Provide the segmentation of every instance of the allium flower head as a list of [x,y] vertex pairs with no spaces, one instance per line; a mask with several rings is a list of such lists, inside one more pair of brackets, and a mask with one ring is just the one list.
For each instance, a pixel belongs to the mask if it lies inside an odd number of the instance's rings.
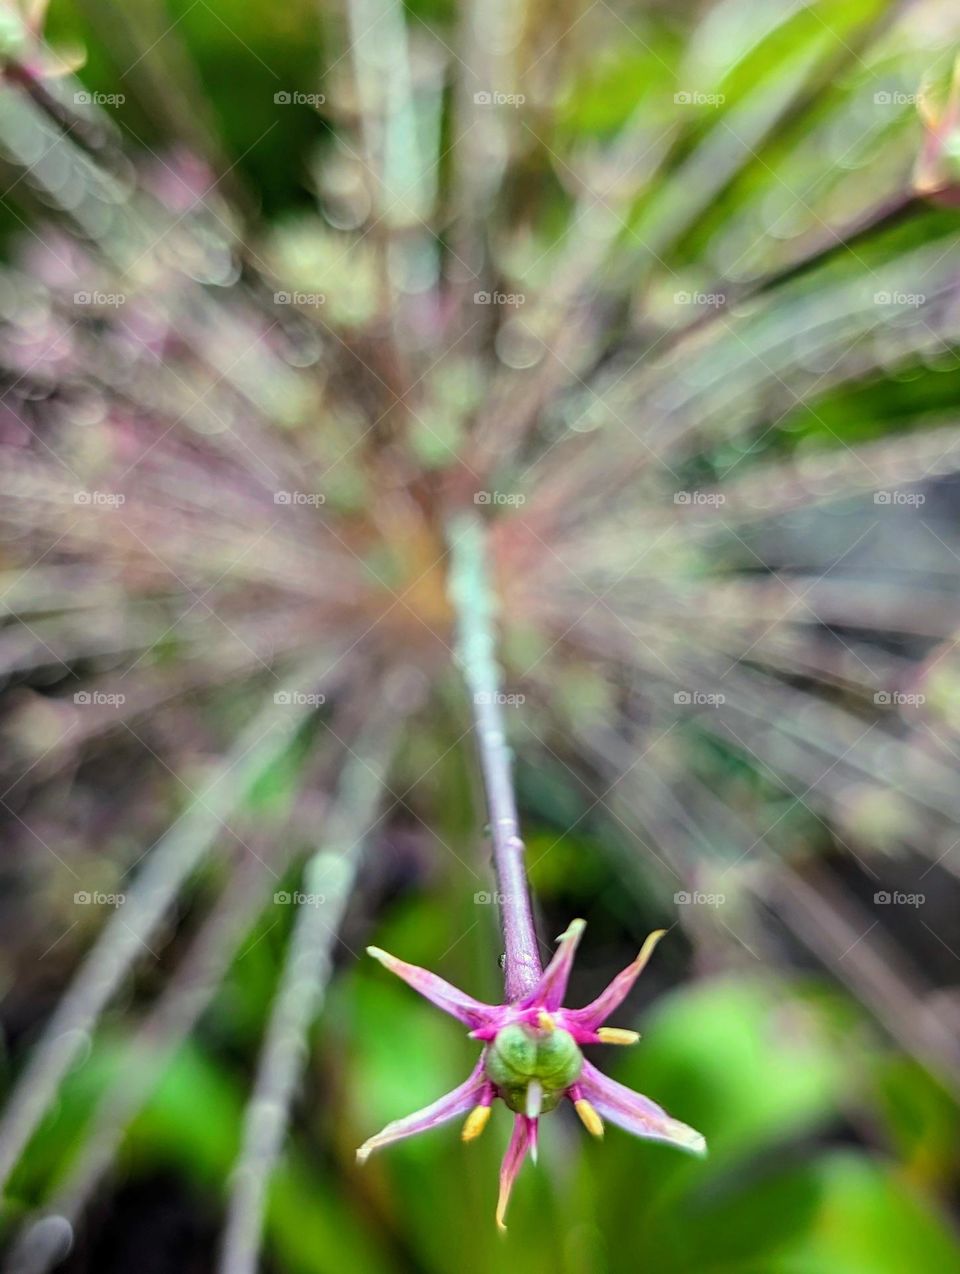
[[515,1114],[513,1133],[501,1167],[497,1222],[502,1230],[512,1185],[528,1152],[536,1162],[539,1118],[568,1097],[589,1133],[601,1137],[605,1119],[642,1138],[665,1142],[699,1155],[706,1152],[704,1136],[673,1118],[652,1101],[604,1075],[581,1055],[582,1044],[632,1044],[639,1038],[636,1032],[602,1025],[621,1004],[642,971],[664,930],[651,933],[635,960],[616,976],[595,1000],[578,1010],[562,1006],[570,971],[585,922],[577,918],[559,938],[556,954],[532,990],[512,1003],[489,1005],[474,999],[437,976],[372,946],[367,951],[431,1002],[470,1027],[470,1036],[486,1043],[479,1061],[465,1082],[424,1109],[390,1124],[360,1147],[357,1158],[363,1163],[373,1150],[468,1114],[461,1133],[464,1141],[476,1139],[488,1123],[494,1098],[500,1098]]

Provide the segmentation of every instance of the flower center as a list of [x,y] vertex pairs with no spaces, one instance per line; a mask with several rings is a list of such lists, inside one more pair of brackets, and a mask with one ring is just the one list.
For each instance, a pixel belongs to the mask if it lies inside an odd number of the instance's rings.
[[[573,1037],[563,1029],[543,1030],[514,1023],[500,1030],[487,1048],[484,1058],[484,1069],[489,1079],[496,1085],[503,1100],[512,1109],[521,1113],[531,1113],[531,1108],[547,1111],[556,1106],[563,1092],[579,1077],[583,1063],[583,1057]],[[530,1091],[535,1082],[534,1096]]]

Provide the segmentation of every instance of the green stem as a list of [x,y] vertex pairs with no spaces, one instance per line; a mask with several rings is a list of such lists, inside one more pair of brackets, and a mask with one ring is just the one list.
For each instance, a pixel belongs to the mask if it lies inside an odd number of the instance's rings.
[[514,1001],[530,991],[539,979],[542,969],[525,866],[525,848],[519,833],[519,823],[512,778],[511,758],[504,731],[500,668],[496,661],[495,615],[496,605],[488,573],[487,534],[484,524],[475,517],[463,515],[452,523],[448,532],[452,558],[448,591],[457,616],[460,664],[472,702],[473,717],[485,785],[498,890],[497,898],[505,946],[504,976],[507,1000]]

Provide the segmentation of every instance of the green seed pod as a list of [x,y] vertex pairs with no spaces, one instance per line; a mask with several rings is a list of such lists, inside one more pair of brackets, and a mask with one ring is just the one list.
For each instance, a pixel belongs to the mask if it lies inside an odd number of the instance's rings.
[[545,1031],[516,1024],[502,1028],[488,1047],[484,1060],[484,1068],[489,1079],[496,1084],[502,1098],[511,1109],[524,1113],[528,1107],[528,1088],[532,1080],[538,1081],[542,1091],[539,1108],[547,1112],[557,1105],[564,1090],[576,1081],[582,1069],[583,1059],[579,1048],[571,1035],[563,1029]]

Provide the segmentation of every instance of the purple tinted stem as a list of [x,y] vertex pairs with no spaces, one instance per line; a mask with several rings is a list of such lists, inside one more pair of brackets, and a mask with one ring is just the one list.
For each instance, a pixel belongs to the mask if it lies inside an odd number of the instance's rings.
[[525,867],[525,848],[521,838],[512,777],[511,754],[506,742],[501,697],[501,679],[495,651],[495,605],[488,575],[486,527],[477,519],[466,516],[456,520],[450,527],[451,556],[450,594],[458,619],[459,659],[470,696],[488,806],[500,915],[505,947],[505,993],[508,1001],[515,1001],[531,991],[541,976],[542,970]]

